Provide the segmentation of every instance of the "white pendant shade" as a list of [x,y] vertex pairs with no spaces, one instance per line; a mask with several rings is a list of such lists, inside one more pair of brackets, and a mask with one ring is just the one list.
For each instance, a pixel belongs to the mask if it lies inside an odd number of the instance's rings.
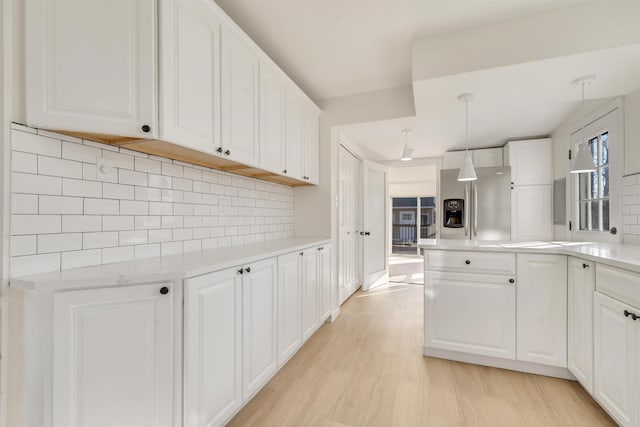
[[412,156],[413,149],[409,148],[408,145],[405,144],[402,154],[401,161],[408,161],[412,160],[411,154]]
[[473,164],[472,159],[471,153],[467,152],[465,156],[462,164],[460,168],[457,180],[460,181],[470,181],[477,180],[476,172]]
[[584,143],[583,142],[577,152],[570,171],[572,173],[576,173],[591,172],[596,170],[593,157],[589,149],[588,144]]

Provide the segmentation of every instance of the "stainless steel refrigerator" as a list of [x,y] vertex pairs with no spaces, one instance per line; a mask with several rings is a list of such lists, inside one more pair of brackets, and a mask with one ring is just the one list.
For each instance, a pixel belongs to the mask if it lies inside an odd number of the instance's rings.
[[477,180],[464,182],[457,181],[458,169],[446,169],[440,171],[440,196],[441,200],[440,233],[440,239],[510,240],[511,228],[510,220],[511,188],[510,167],[487,167],[476,168]]

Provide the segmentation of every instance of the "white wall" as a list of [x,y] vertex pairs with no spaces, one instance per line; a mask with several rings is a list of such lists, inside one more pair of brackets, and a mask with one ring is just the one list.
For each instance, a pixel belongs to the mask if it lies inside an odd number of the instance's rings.
[[[626,96],[624,101],[625,123],[625,162],[624,175],[640,173],[640,88],[634,92]],[[640,77],[638,83],[640,86]]]
[[437,192],[437,166],[434,164],[408,167],[393,167],[389,169],[389,192],[391,197],[405,197],[428,196],[436,196]]

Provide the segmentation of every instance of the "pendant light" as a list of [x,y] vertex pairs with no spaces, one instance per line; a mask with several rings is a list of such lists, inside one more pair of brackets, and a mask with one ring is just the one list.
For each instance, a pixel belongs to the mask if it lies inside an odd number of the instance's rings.
[[[579,173],[592,172],[596,170],[595,164],[588,142],[580,144],[574,159],[572,161],[570,173],[574,174]],[[588,75],[577,78],[572,83],[576,85],[581,85],[582,89],[582,101],[585,101],[585,86],[592,83],[596,76],[594,75]],[[581,130],[585,127],[583,126],[580,130]]]
[[469,102],[473,99],[473,94],[465,93],[458,96],[458,100],[465,103],[465,116],[466,120],[465,125],[465,156],[459,172],[457,180],[460,181],[472,181],[477,180],[477,176],[475,170],[472,159],[472,156],[468,149],[468,127],[469,129],[468,120],[468,106]]
[[401,132],[404,137],[405,142],[401,158],[399,159],[402,161],[408,161],[412,160],[411,154],[412,156],[413,149],[409,148],[408,143],[408,135],[410,132],[410,130],[406,129]]

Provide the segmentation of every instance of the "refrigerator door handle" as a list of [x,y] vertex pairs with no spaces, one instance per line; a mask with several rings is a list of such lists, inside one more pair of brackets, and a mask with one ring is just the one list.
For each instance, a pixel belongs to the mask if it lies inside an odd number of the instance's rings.
[[470,211],[469,204],[470,203],[469,196],[469,185],[468,182],[465,186],[464,207],[464,212],[463,210],[464,218],[464,231],[465,237],[469,235],[469,215]]
[[474,190],[473,199],[474,207],[473,212],[474,210],[474,220],[473,229],[474,237],[477,237],[477,225],[478,227],[477,220],[478,205],[477,184],[475,183],[472,184]]

